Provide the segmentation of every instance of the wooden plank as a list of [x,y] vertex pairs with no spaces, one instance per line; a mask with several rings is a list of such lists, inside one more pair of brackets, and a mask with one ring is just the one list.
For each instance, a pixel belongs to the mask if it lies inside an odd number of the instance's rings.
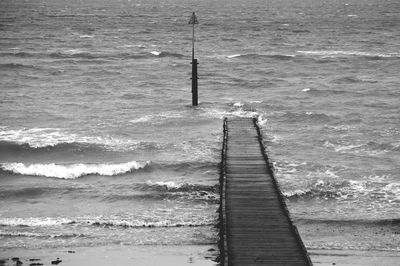
[[253,119],[240,118],[224,120],[224,138],[221,168],[221,207],[220,218],[222,223],[221,230],[221,265],[225,266],[278,265],[312,265],[307,253],[301,240],[289,217],[288,211],[276,184],[276,180],[269,174],[272,173],[266,158],[259,129]]

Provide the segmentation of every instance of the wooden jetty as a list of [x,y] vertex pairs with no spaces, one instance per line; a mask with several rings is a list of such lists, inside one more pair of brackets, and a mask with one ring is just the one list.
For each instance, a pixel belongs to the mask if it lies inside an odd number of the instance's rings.
[[264,148],[261,134],[256,119],[242,118],[224,119],[224,137],[222,153],[220,184],[221,194],[220,223],[220,246],[221,254],[220,261],[222,266],[285,265],[312,265],[311,261],[296,228],[291,221],[284,199],[280,191]]

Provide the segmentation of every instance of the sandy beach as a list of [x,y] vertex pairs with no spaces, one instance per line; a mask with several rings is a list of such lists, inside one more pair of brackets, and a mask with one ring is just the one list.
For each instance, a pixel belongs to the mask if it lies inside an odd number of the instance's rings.
[[400,252],[392,251],[371,251],[341,250],[308,250],[313,263],[316,266],[326,266],[330,265],[345,266],[387,266],[400,265]]
[[[10,251],[1,251],[0,260],[4,261],[1,266],[16,265],[16,261],[11,259],[18,258],[25,265],[39,266],[42,265],[56,265],[57,257],[61,261],[58,265],[72,266],[89,265],[107,266],[112,265],[119,266],[130,265],[153,266],[157,265],[178,266],[182,265],[205,266],[218,265],[214,260],[218,252],[216,246],[210,245],[203,246],[133,246],[85,247],[70,249],[46,249],[32,250],[18,249]],[[330,265],[345,266],[388,266],[399,265],[400,259],[400,253],[393,251],[368,251],[346,250],[326,250],[310,249],[309,253],[313,263],[316,266],[326,266]]]
[[[163,246],[110,246],[88,247],[80,247],[71,249],[42,249],[34,250],[16,249],[9,251],[1,251],[0,260],[4,261],[1,265],[7,266],[10,265],[16,265],[16,257],[25,265],[39,266],[42,265],[63,265],[67,266],[90,265],[104,266],[113,265],[139,265],[143,266],[158,265],[183,265],[206,266],[217,265],[214,261],[217,251],[217,247],[212,245],[196,246]],[[61,262],[57,264],[57,257]]]

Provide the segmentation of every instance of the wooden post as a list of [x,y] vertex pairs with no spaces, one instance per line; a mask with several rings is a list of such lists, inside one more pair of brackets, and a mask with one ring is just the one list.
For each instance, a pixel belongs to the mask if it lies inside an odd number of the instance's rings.
[[198,64],[197,59],[192,59],[192,80],[192,104],[193,106],[197,106],[198,104],[198,81],[197,70],[197,66]]

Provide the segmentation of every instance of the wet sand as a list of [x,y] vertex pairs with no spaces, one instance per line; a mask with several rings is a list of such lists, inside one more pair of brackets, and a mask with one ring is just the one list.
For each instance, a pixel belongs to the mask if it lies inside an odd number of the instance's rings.
[[309,250],[309,253],[314,266],[330,266],[334,265],[339,266],[389,266],[400,265],[400,251],[368,251],[346,250],[317,250]]
[[[35,250],[15,249],[6,251],[0,250],[0,258],[4,263],[0,262],[0,266],[17,265],[16,258],[24,265],[38,266],[43,265],[53,265],[68,266],[88,265],[105,266],[114,265],[118,266],[133,265],[147,266],[148,265],[178,265],[206,266],[217,265],[214,261],[217,253],[217,247],[213,245],[206,245],[202,246],[112,246],[86,247],[58,249],[41,249]],[[59,262],[57,263],[57,257]]]
[[[44,265],[77,266],[86,265],[107,266],[111,265],[122,266],[129,265],[152,266],[160,265],[173,266],[189,265],[196,266],[214,266],[218,264],[214,260],[218,252],[216,246],[212,245],[206,245],[202,246],[110,246],[69,248],[61,249],[40,249],[36,250],[16,249],[5,251],[0,251],[0,260],[6,261],[0,264],[1,266],[17,265],[16,261],[11,258],[18,258],[24,265],[37,266]],[[394,251],[367,251],[345,250],[326,250],[310,249],[309,253],[314,266],[329,266],[333,265],[340,266],[389,266],[400,265],[400,252]],[[59,264],[56,263],[59,257]]]

